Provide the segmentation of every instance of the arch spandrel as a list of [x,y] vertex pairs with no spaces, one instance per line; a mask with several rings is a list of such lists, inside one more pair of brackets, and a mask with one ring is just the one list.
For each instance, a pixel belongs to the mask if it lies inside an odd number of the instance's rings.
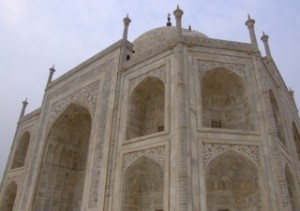
[[223,154],[228,152],[231,151],[236,153],[248,159],[258,168],[259,168],[260,164],[260,147],[257,145],[232,145],[228,144],[208,143],[203,143],[202,147],[203,149],[204,166],[206,169],[210,162],[211,162],[215,159]]

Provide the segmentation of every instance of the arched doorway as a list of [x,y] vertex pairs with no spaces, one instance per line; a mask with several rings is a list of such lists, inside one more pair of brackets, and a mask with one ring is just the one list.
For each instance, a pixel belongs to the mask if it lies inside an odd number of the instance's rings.
[[261,210],[261,195],[258,180],[258,175],[256,166],[249,160],[245,157],[233,151],[228,151],[211,161],[207,167],[206,172],[206,181],[207,203],[207,207],[208,211],[219,211],[223,210],[238,211],[242,210],[245,211],[256,211]]
[[148,77],[143,80],[133,91],[130,96],[129,101],[128,115],[127,130],[127,139],[131,139],[150,134],[162,131],[164,131],[164,120],[165,90],[164,83],[160,79],[152,77]]
[[3,211],[12,211],[14,207],[14,203],[16,198],[17,190],[17,184],[15,182],[11,182],[6,188],[4,192],[0,207],[0,210]]
[[25,161],[27,153],[30,140],[30,136],[29,132],[25,132],[22,136],[18,141],[14,155],[13,161],[12,164],[11,169],[19,168],[23,166],[24,166]]
[[296,204],[297,204],[295,199],[296,193],[296,189],[292,174],[291,173],[289,168],[286,164],[285,171],[285,173],[287,188],[289,196],[290,203],[292,211],[298,211],[299,209]]
[[163,211],[163,194],[164,174],[162,168],[158,163],[151,159],[143,156],[130,166],[126,171],[123,179],[122,194],[122,211]]
[[78,105],[71,104],[53,125],[48,135],[46,142],[46,149],[42,165],[36,196],[34,210],[65,210],[67,211],[80,210],[82,201],[82,197],[84,185],[86,169],[86,165],[91,127],[91,118],[88,110]]
[[218,68],[207,71],[201,79],[202,111],[202,121],[204,127],[234,129],[249,130],[253,130],[251,111],[249,100],[249,95],[247,91],[246,87],[242,79],[235,73],[228,70],[224,68]]

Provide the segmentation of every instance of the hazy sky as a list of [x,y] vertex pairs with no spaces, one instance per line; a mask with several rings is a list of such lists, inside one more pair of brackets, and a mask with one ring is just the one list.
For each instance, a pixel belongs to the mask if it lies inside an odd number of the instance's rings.
[[[3,174],[10,150],[21,108],[21,103],[27,96],[29,104],[26,111],[28,113],[40,107],[50,67],[55,63],[56,71],[53,79],[58,77],[69,70],[120,39],[122,35],[123,25],[123,19],[128,13],[132,21],[129,30],[129,40],[133,41],[136,37],[153,28],[165,25],[167,14],[172,13],[178,4],[184,10],[183,21],[183,27],[187,28],[190,23],[193,29],[200,31],[213,38],[245,42],[249,42],[248,31],[245,24],[248,12],[256,21],[255,30],[262,54],[265,55],[260,38],[263,31],[270,36],[269,43],[273,57],[285,81],[287,86],[295,90],[295,98],[300,106],[300,58],[299,54],[300,44],[300,0],[292,0],[179,0],[175,1],[171,0],[166,1],[160,0],[129,0],[125,1],[117,0],[102,1],[98,0],[53,0],[49,1],[33,0],[0,0],[0,96],[1,100],[0,111],[0,180]],[[173,26],[175,22],[172,15]]]

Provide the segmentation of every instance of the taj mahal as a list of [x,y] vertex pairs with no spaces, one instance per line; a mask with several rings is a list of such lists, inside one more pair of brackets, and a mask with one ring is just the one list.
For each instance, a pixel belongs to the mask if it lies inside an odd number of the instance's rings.
[[51,67],[41,107],[26,114],[27,101],[24,101],[0,190],[0,211],[14,211],[296,211],[300,210],[300,121],[292,90],[287,88],[272,57],[267,34],[260,36],[264,46],[263,53],[259,49],[255,31],[255,20],[248,16],[245,29],[249,31],[249,43],[230,41],[211,38],[191,28],[182,27],[183,10],[177,7],[173,13],[176,23],[172,24],[169,16],[166,25],[146,31],[132,42],[128,40],[130,18],[125,16],[123,35],[121,39],[53,81],[55,67]]

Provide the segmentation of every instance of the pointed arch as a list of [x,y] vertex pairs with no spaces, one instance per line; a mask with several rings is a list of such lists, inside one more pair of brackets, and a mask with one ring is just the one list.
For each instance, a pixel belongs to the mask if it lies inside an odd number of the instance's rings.
[[286,145],[286,143],[284,137],[284,130],[282,121],[283,121],[277,101],[274,95],[272,90],[270,88],[269,93],[269,94],[272,110],[272,111],[275,123],[276,131],[277,136],[281,142],[285,145]]
[[285,175],[287,188],[289,196],[289,200],[291,208],[292,211],[296,211],[299,210],[299,207],[297,207],[296,198],[297,194],[296,193],[296,184],[295,184],[293,176],[288,165],[286,163],[285,170]]
[[127,169],[125,173],[123,178],[122,193],[122,211],[139,210],[163,210],[163,197],[164,175],[163,170],[160,164],[154,160],[146,156],[142,156],[131,164]]
[[48,151],[42,164],[41,171],[36,192],[34,208],[37,210],[51,209],[49,210],[77,210],[81,209],[82,197],[85,179],[88,152],[88,148],[90,140],[91,124],[91,116],[89,112],[86,108],[76,104],[71,104],[61,115],[52,126],[48,134],[46,141],[46,147],[45,152]]
[[251,113],[251,108],[249,98],[248,90],[246,85],[244,81],[240,76],[233,72],[225,68],[221,67],[207,71],[200,79],[201,87],[202,111],[203,116],[202,117],[203,126],[205,127],[220,128],[231,129],[254,130],[253,126]]
[[27,153],[30,140],[30,134],[27,130],[21,137],[18,141],[16,147],[12,164],[11,169],[19,168],[24,166],[25,161]]
[[154,77],[147,77],[140,82],[134,89],[130,95],[129,100],[128,110],[127,133],[127,139],[131,139],[150,134],[162,131],[164,131],[164,122],[165,116],[164,112],[165,98],[165,87],[163,82],[161,79]]
[[296,149],[299,162],[300,160],[300,135],[297,129],[295,122],[292,123],[292,128],[293,136],[296,147]]
[[206,182],[207,204],[207,208],[209,211],[220,210],[259,210],[262,206],[261,193],[259,185],[258,172],[256,165],[248,158],[232,150],[229,150],[214,158],[208,165],[206,169]]
[[0,208],[1,211],[11,211],[13,210],[16,197],[17,193],[17,186],[16,182],[12,181],[5,189],[1,203]]

